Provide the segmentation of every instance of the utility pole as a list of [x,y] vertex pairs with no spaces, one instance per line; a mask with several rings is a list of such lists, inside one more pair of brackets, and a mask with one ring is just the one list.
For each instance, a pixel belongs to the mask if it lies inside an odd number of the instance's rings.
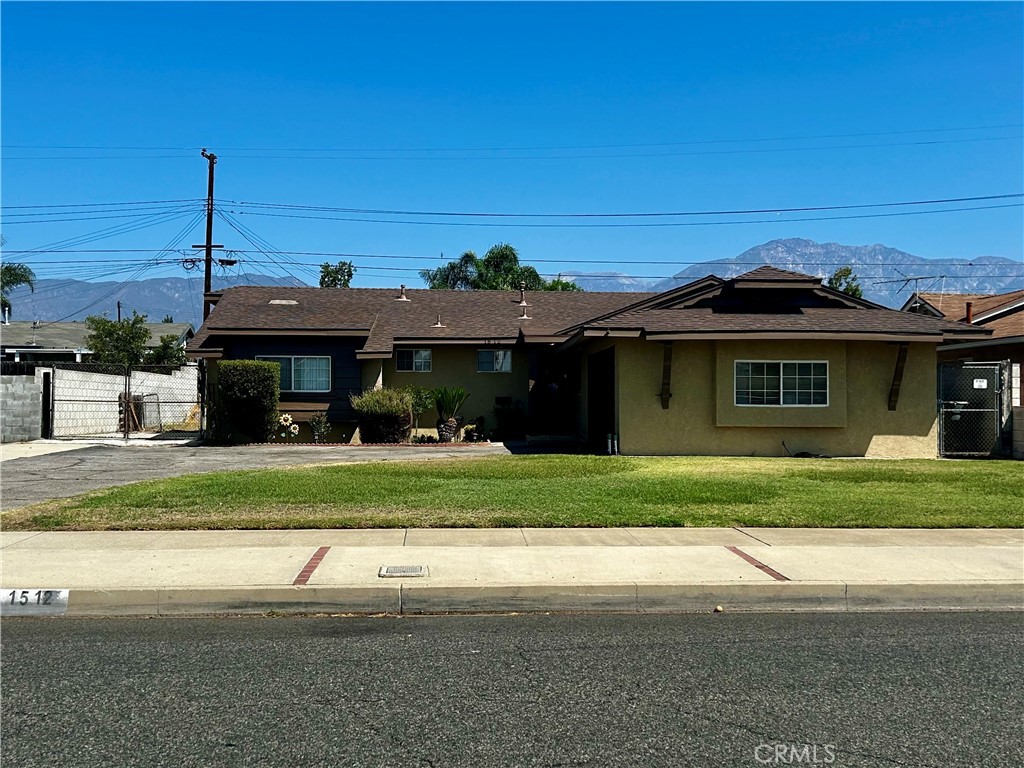
[[118,300],[116,305],[117,307],[117,322],[120,323],[121,321],[121,302],[122,301]]
[[201,151],[201,156],[208,160],[208,190],[206,208],[206,237],[205,244],[191,246],[195,248],[205,248],[203,318],[204,322],[210,313],[210,304],[205,297],[212,289],[211,283],[212,279],[212,253],[214,248],[223,248],[223,245],[214,245],[213,239],[214,187],[214,169],[218,157],[212,153],[208,153],[204,147]]

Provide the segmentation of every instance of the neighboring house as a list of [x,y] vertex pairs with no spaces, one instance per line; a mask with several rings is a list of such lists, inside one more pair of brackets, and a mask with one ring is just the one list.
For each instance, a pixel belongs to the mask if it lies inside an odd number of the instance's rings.
[[[3,361],[26,362],[87,362],[92,352],[84,344],[89,331],[84,322],[11,321],[0,325],[0,357]],[[191,323],[147,323],[146,327],[151,331],[151,337],[147,344],[148,349],[159,346],[160,336],[175,335],[183,347],[195,334]]]
[[936,347],[944,342],[982,340],[992,335],[988,329],[891,310],[822,286],[821,279],[765,266],[730,280],[710,276],[661,294],[460,291],[238,287],[213,295],[218,304],[187,349],[189,356],[210,359],[264,358],[282,363],[281,409],[299,417],[326,407],[334,423],[353,419],[347,395],[377,386],[459,385],[472,394],[463,411],[468,418],[484,415],[491,425],[494,407],[521,402],[530,434],[576,436],[600,449],[612,434],[624,454],[784,455],[787,450],[846,456],[934,456],[936,452]]
[[1014,405],[1021,405],[1019,369],[1024,363],[1024,290],[1001,294],[968,294],[914,293],[902,307],[902,311],[956,321],[991,330],[992,336],[984,339],[952,341],[941,345],[938,350],[938,362],[983,362],[1008,360],[1017,366],[1016,389],[1014,393]]

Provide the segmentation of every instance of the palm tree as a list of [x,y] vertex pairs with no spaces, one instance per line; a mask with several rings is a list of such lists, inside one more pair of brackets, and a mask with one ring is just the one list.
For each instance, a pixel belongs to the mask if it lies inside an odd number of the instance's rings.
[[8,297],[8,292],[21,285],[27,285],[34,293],[34,284],[36,277],[32,269],[23,264],[11,263],[3,263],[0,267],[0,311],[9,312],[11,308],[11,303]]

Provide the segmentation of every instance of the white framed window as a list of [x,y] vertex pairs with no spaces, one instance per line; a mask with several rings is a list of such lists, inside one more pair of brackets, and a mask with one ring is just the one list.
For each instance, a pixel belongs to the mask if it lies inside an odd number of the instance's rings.
[[478,350],[477,372],[482,373],[509,373],[511,369],[512,350]]
[[431,372],[432,368],[432,353],[430,349],[401,349],[396,351],[396,370],[402,372]]
[[280,388],[282,392],[331,392],[331,356],[256,356],[258,360],[277,362],[280,366]]
[[736,361],[734,377],[734,403],[738,406],[801,406],[822,407],[828,405],[828,361]]

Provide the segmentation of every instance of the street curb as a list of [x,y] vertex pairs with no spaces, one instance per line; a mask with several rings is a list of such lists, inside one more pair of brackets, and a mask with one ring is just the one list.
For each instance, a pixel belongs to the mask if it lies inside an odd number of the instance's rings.
[[634,614],[653,613],[764,612],[845,612],[903,610],[1024,610],[1024,586],[1019,582],[854,584],[833,582],[697,584],[517,585],[478,587],[449,587],[402,583],[365,587],[284,586],[207,588],[71,589],[67,617],[166,616],[271,613],[395,614],[400,615],[573,612]]

